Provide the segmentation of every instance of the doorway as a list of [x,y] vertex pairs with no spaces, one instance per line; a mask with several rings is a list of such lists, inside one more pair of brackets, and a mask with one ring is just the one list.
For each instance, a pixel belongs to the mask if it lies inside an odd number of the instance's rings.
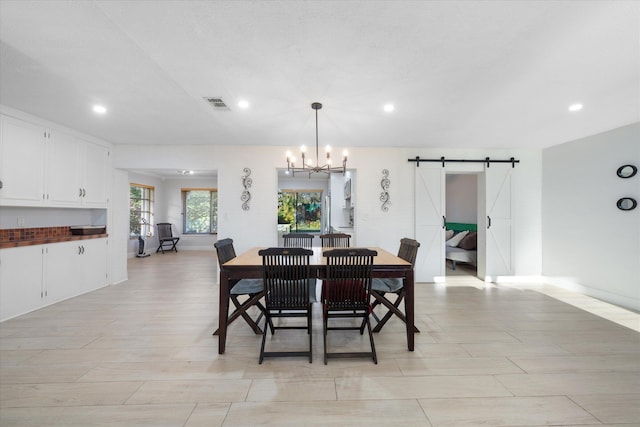
[[477,243],[478,207],[478,173],[445,173],[445,214],[446,220],[445,245],[445,276],[477,276],[478,251]]
[[[282,235],[295,231],[313,234],[320,234],[332,232],[342,232],[352,235],[351,243],[355,246],[355,230],[356,170],[347,170],[345,174],[335,173],[331,174],[317,173],[310,174],[298,173],[294,176],[288,174],[286,169],[277,169],[278,205],[278,244],[283,244]],[[288,209],[285,204],[289,205]]]

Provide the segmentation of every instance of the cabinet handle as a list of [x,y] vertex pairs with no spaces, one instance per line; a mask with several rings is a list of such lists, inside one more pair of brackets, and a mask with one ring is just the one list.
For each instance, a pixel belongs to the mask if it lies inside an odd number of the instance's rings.
[[86,197],[86,189],[83,189],[83,197]]
[[491,226],[491,217],[489,216],[487,216],[487,228],[488,230]]
[[442,216],[443,221],[442,228],[442,229],[446,229],[446,217],[444,216]]
[[79,197],[82,197],[83,193],[82,195],[82,188],[79,188]]

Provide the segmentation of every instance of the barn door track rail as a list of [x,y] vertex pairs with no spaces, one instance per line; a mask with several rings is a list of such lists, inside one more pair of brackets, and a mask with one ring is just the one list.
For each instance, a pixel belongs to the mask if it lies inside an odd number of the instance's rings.
[[511,163],[513,169],[515,168],[515,164],[520,162],[520,160],[516,160],[513,156],[509,159],[490,159],[490,157],[486,157],[485,159],[447,159],[443,156],[439,159],[423,159],[418,156],[408,159],[409,162],[415,162],[417,167],[419,167],[420,162],[432,162],[442,163],[443,168],[447,162],[455,162],[478,163],[485,163],[488,169],[491,163]]

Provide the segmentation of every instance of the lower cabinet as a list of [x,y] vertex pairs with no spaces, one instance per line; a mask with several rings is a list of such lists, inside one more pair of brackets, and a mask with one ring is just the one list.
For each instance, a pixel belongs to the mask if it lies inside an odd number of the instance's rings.
[[39,245],[5,249],[0,250],[0,320],[4,320],[30,311],[40,307],[44,304],[43,271],[43,265],[45,246]]
[[91,239],[77,241],[4,249],[0,250],[0,321],[94,290],[107,284],[107,239]]

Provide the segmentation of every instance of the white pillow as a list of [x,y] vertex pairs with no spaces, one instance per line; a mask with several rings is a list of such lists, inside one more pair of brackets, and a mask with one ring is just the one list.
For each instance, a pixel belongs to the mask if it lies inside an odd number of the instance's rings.
[[446,230],[445,235],[445,240],[449,240],[450,239],[454,236],[455,232],[452,230]]
[[455,235],[450,239],[445,242],[446,245],[452,247],[457,247],[457,246],[460,242],[469,232],[470,231],[466,230]]

